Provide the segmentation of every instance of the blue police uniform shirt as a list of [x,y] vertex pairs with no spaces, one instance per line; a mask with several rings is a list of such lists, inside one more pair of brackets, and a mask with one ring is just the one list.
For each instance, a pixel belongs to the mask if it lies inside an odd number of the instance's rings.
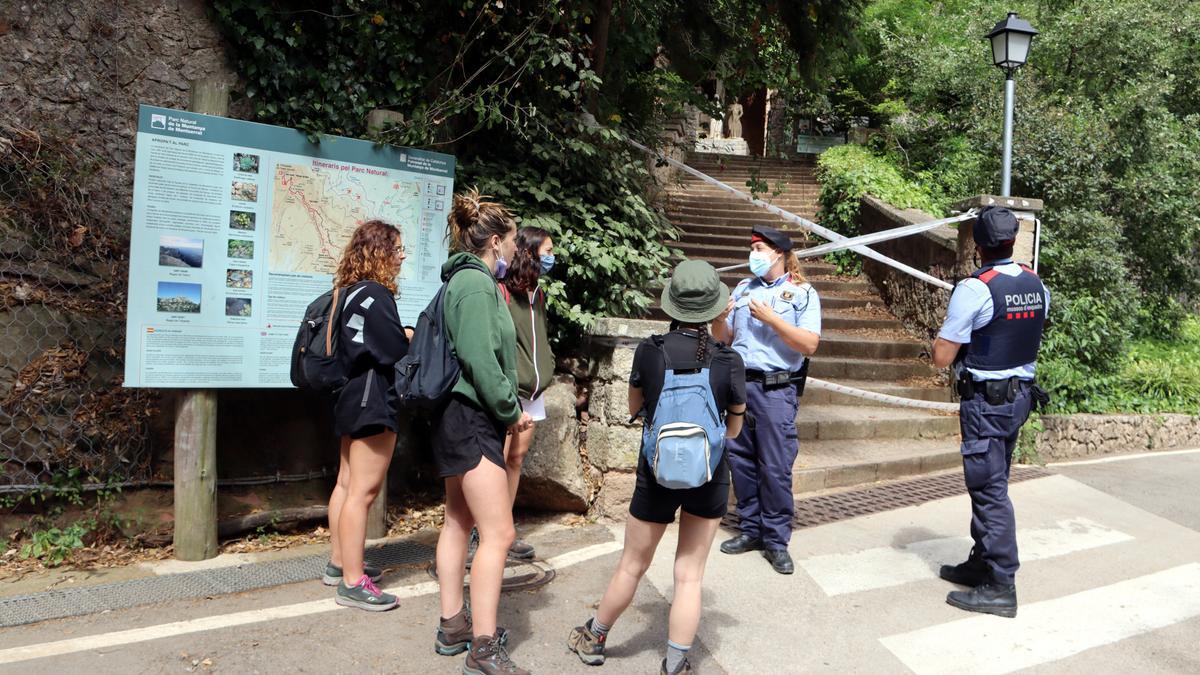
[[740,282],[733,291],[734,309],[726,319],[726,326],[733,336],[732,348],[742,356],[747,369],[766,371],[797,371],[806,357],[788,346],[774,329],[751,316],[749,304],[752,299],[768,304],[786,321],[798,327],[820,335],[821,327],[821,312],[818,294],[810,283],[794,284],[787,273],[772,282],[767,282],[759,278],[749,278]]
[[[984,282],[975,278],[967,278],[960,282],[952,293],[946,317],[938,337],[956,343],[965,344],[971,341],[971,333],[984,327],[991,321],[994,310],[991,294]],[[1031,362],[1011,369],[987,371],[970,368],[966,369],[977,380],[999,380],[1014,377],[1034,379],[1036,362]],[[1021,273],[1021,267],[1010,260],[1003,260],[992,268],[999,273],[1014,277]],[[1045,290],[1045,312],[1049,313],[1050,299],[1049,290]]]

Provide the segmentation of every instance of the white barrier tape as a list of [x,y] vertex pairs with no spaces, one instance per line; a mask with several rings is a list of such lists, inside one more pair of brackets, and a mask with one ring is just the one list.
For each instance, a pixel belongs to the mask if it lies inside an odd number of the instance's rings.
[[[814,233],[833,242],[845,241],[846,237],[797,215],[753,197],[707,175],[687,165],[648,148],[632,139],[626,138],[626,142],[639,149],[714,186],[724,190],[750,203],[793,223],[797,224]],[[855,245],[851,250],[944,289],[953,291],[954,286],[951,284],[877,252],[865,246]]]
[[864,390],[837,384],[823,380],[810,377],[807,380],[807,386],[814,386],[819,389],[825,389],[838,393],[896,406],[917,408],[957,413],[960,405],[954,403],[940,402],[906,398]]
[[[973,209],[961,215],[923,223],[909,225],[859,236],[810,248],[801,249],[794,252],[799,258],[812,257],[850,248],[856,245],[867,245],[900,238],[928,231],[947,224],[973,219],[977,216],[976,211]],[[748,262],[716,269],[719,273],[730,271],[748,266]]]
[[794,251],[799,258],[812,257],[851,248],[857,245],[864,246],[922,233],[944,225],[969,220],[976,219],[976,211],[972,209],[961,215],[927,222],[903,226],[891,229],[858,236],[818,246]]

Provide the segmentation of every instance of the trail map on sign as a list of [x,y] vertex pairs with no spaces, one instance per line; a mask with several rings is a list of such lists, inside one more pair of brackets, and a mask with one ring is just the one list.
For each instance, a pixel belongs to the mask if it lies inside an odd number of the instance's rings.
[[343,249],[357,225],[370,218],[377,218],[401,227],[408,242],[414,241],[410,233],[417,232],[422,202],[419,182],[398,180],[384,175],[370,175],[360,168],[335,163],[313,162],[310,164],[277,164],[274,177],[274,198],[271,215],[270,268],[274,271],[314,274],[332,274]]
[[441,286],[440,269],[447,258],[446,215],[453,196],[455,161],[450,155],[326,135],[315,143],[305,134],[292,129],[143,105],[139,108],[130,243],[124,387],[291,387],[290,368],[295,337],[309,303],[332,288],[337,265],[356,228],[365,221],[381,220],[400,229],[406,257],[397,280],[396,308],[402,322],[412,324]]

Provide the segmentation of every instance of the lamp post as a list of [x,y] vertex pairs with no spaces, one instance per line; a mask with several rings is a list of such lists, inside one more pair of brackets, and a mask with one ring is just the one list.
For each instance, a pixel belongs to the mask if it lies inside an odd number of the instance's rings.
[[1006,72],[1002,167],[1001,196],[1010,196],[1013,113],[1015,92],[1014,74],[1017,69],[1026,63],[1032,38],[1039,33],[1026,21],[1020,18],[1016,12],[1009,12],[1006,19],[997,23],[987,37],[991,42],[994,65]]

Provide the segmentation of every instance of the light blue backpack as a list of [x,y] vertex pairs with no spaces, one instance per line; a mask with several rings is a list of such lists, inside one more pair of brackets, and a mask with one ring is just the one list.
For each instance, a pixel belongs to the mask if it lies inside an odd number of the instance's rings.
[[[658,483],[666,488],[681,489],[700,487],[710,481],[720,461],[724,448],[726,427],[718,412],[711,386],[708,365],[696,362],[685,364],[672,364],[661,339],[654,340],[664,359],[664,380],[652,420],[645,423],[643,434],[643,453]],[[694,373],[675,373],[676,369],[697,369]]]

